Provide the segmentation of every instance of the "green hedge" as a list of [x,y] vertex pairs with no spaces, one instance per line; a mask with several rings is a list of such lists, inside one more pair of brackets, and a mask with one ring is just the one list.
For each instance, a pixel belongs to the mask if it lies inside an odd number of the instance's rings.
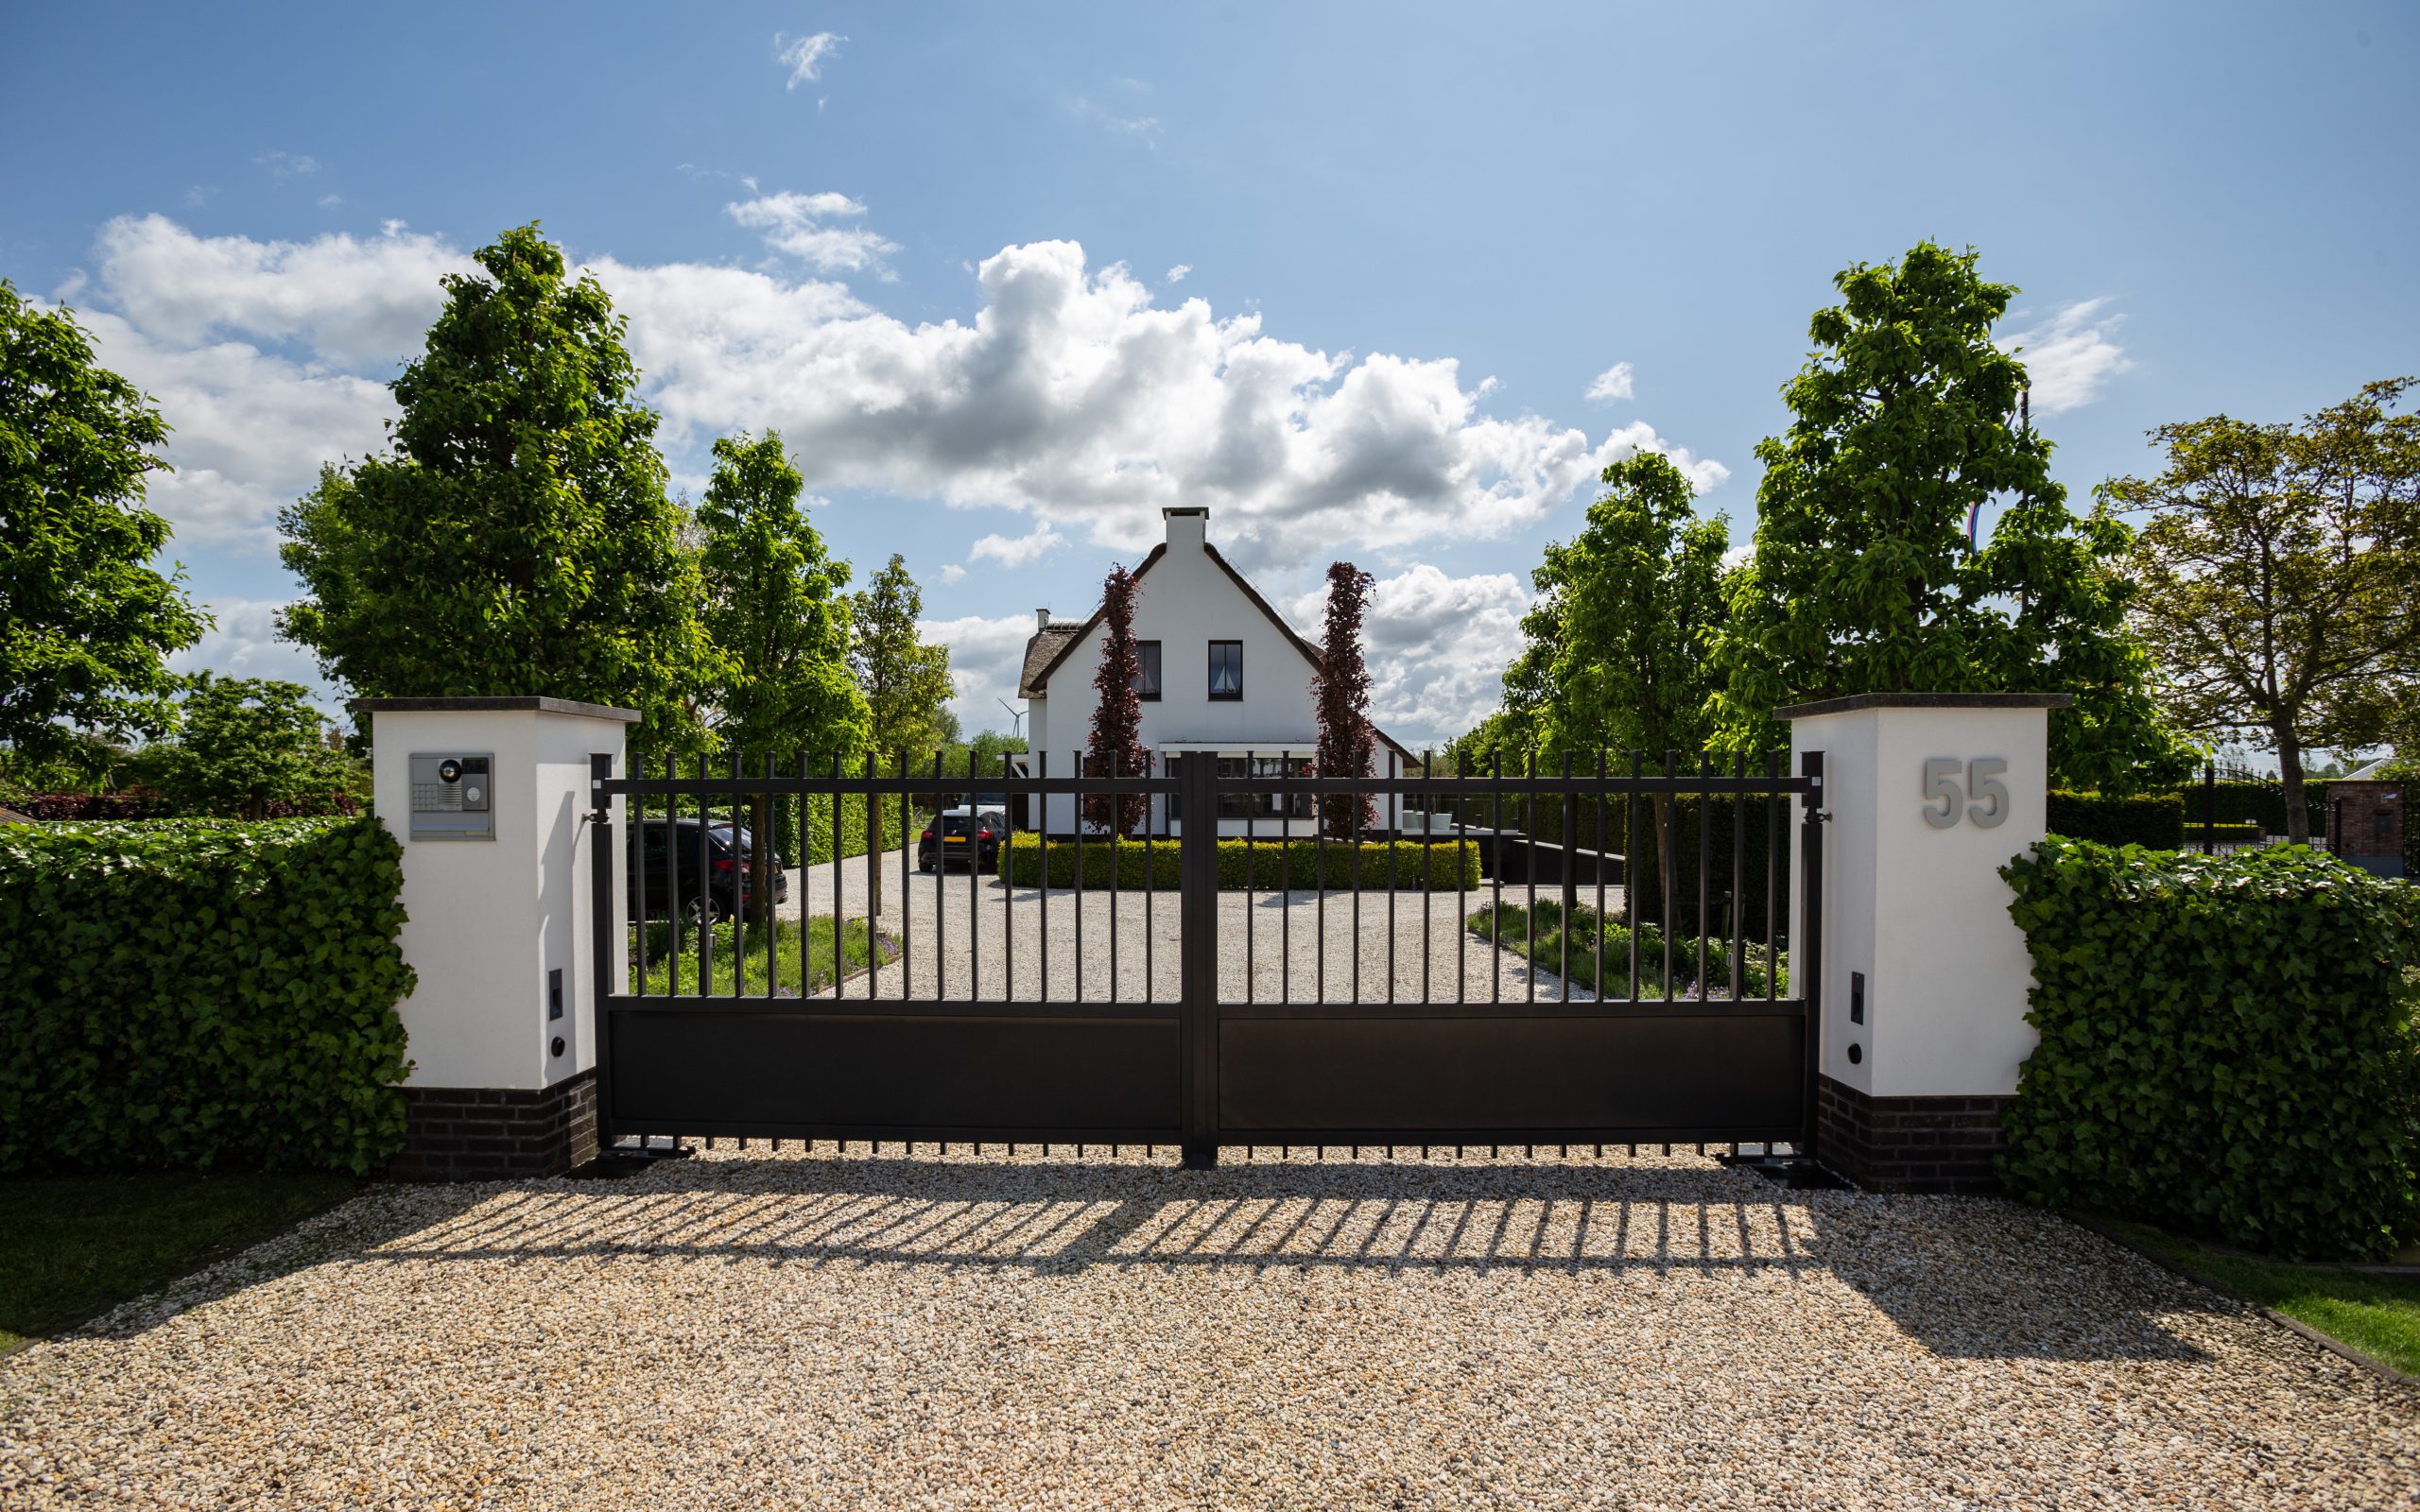
[[114,1168],[306,1167],[366,1173],[400,1147],[405,1125],[406,1035],[395,1006],[414,982],[399,948],[401,847],[374,819],[184,820],[0,827],[0,1171]]
[[2010,1143],[2001,1172],[2013,1193],[2041,1204],[2103,1210],[2256,1250],[2297,1257],[2380,1258],[2414,1219],[2414,1154],[2420,1147],[2420,1059],[2414,1057],[2415,942],[2420,895],[2302,848],[2273,848],[2207,857],[2053,838],[2002,869],[2017,894],[2010,910],[2026,936],[2035,975],[2029,1020],[2041,1034],[2004,1124]]
[[[1219,840],[1219,885],[1223,889],[1355,888],[1357,847],[1331,840],[1323,849],[1312,838],[1283,841]],[[1366,842],[1357,847],[1358,886],[1365,888],[1441,891],[1472,890],[1479,885],[1478,848],[1467,843]],[[1173,892],[1182,887],[1178,841],[1086,839],[1081,847],[1083,885],[1088,888],[1155,888]],[[1019,833],[1000,851],[1000,874],[1014,885],[1038,886],[1043,874],[1046,844],[1036,833]],[[1076,883],[1079,847],[1072,839],[1051,838],[1046,846],[1049,886],[1072,887]]]
[[[2268,834],[2283,835],[2287,831],[2286,807],[2282,783],[2276,781],[2243,780],[2216,782],[2210,796],[2214,820],[2220,823],[2259,823]],[[2307,811],[2313,834],[2324,833],[2327,782],[2320,781],[2305,782]],[[2194,781],[2175,792],[2183,803],[2188,826],[2199,826],[2204,816],[2204,784]]]
[[[1706,882],[1713,933],[1731,930],[1733,830],[1738,808],[1736,799],[1684,797],[1670,800],[1670,826],[1674,838],[1671,908],[1661,902],[1663,881],[1658,856],[1664,823],[1652,799],[1636,799],[1639,833],[1634,844],[1629,832],[1630,799],[1615,794],[1602,805],[1602,850],[1623,857],[1625,875],[1634,882],[1641,919],[1668,920],[1678,934],[1702,934],[1697,917],[1701,814],[1710,833],[1710,861]],[[1737,900],[1749,937],[1762,939],[1767,932],[1768,853],[1772,829],[1767,797],[1751,797],[1742,842],[1744,884]],[[1509,794],[1500,806],[1486,798],[1461,800],[1463,823],[1513,830],[1549,845],[1564,843],[1564,803],[1559,796],[1544,796],[1533,803]],[[1572,799],[1575,845],[1591,851],[1599,849],[1599,808],[1594,797],[1580,794]],[[1772,901],[1786,928],[1794,859],[1787,859],[1773,879]],[[1794,858],[1795,803],[1785,799],[1780,818],[1785,858]]]
[[2048,795],[2047,829],[2049,834],[2110,845],[2137,845],[2155,850],[2175,850],[2186,844],[2185,805],[2174,794],[2114,797],[2052,789]]

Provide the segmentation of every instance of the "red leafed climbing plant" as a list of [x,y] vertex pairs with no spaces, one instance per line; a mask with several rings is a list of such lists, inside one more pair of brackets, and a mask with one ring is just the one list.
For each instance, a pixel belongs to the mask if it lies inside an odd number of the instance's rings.
[[[1141,671],[1139,652],[1132,631],[1135,576],[1120,564],[1111,571],[1103,587],[1103,618],[1108,629],[1100,644],[1100,663],[1093,683],[1099,694],[1086,750],[1086,775],[1148,776],[1150,756],[1140,741],[1141,707],[1136,686]],[[1084,794],[1081,813],[1087,824],[1119,834],[1131,833],[1144,822],[1149,799],[1140,793]]]
[[[1322,774],[1359,776],[1372,770],[1376,736],[1367,717],[1370,679],[1362,656],[1359,631],[1375,578],[1349,562],[1336,561],[1328,569],[1329,594],[1325,611],[1321,665],[1311,683],[1319,722],[1319,765]],[[1376,811],[1373,798],[1366,794],[1326,794],[1320,799],[1322,830],[1332,838],[1345,839],[1375,828]]]

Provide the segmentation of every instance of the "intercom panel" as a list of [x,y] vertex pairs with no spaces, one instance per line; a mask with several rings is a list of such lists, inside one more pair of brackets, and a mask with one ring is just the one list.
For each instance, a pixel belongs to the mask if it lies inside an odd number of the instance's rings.
[[410,793],[409,836],[414,839],[493,840],[493,753],[414,753],[409,757]]

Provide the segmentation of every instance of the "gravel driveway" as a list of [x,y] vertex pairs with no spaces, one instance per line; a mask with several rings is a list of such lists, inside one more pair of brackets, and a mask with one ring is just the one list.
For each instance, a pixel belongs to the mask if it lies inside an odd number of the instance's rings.
[[72,1338],[0,1360],[0,1505],[798,1508],[803,1507],[2409,1507],[2420,1499],[2420,1394],[2389,1384],[2055,1218],[1991,1201],[1789,1192],[1691,1156],[1413,1163],[1254,1160],[1207,1172],[1028,1151],[1020,1159],[767,1156],[760,1143],[611,1181],[382,1189]]
[[[939,971],[943,996],[1000,998],[1011,980],[1017,997],[1076,998],[1080,972],[1083,999],[1144,1001],[1149,988],[1168,1003],[1180,997],[1179,901],[1174,892],[1049,890],[1009,886],[993,875],[902,873],[891,856],[882,875],[883,927],[907,936],[907,957],[877,971],[874,993],[933,995]],[[1459,986],[1470,1001],[1527,996],[1559,996],[1562,978],[1472,938],[1460,927],[1464,912],[1491,902],[1491,893],[1361,892],[1350,893],[1284,892],[1222,891],[1219,896],[1220,995],[1231,1002],[1251,994],[1262,1001],[1317,1001],[1323,971],[1328,1001],[1370,1000],[1421,1001],[1424,977],[1435,1000],[1453,1001]],[[792,874],[786,915],[832,913],[837,889],[846,915],[862,915],[869,892],[862,858],[843,863],[838,889],[829,865]],[[1506,902],[1526,902],[1526,890],[1507,888]],[[1620,889],[1607,888],[1609,906],[1619,910]],[[852,997],[866,992],[860,978],[845,986]],[[1573,1000],[1592,995],[1575,983]]]

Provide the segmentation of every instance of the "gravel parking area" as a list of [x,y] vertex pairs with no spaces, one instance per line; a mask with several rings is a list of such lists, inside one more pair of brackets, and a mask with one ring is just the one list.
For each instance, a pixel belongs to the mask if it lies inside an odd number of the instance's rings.
[[1206,1172],[1072,1153],[769,1156],[760,1143],[611,1181],[382,1189],[73,1337],[0,1361],[0,1503],[11,1507],[2409,1507],[2420,1499],[2420,1400],[2056,1218],[1990,1201],[1789,1192],[1688,1154],[1393,1162],[1260,1159]]
[[[906,961],[880,969],[873,988],[876,995],[934,995],[952,996],[1076,998],[1091,1000],[1176,1000],[1180,994],[1179,898],[1173,893],[1105,892],[1011,887],[993,875],[902,873],[892,858],[882,878],[882,926],[907,937]],[[1562,978],[1468,936],[1460,925],[1465,912],[1489,902],[1491,893],[1361,892],[1354,893],[1299,891],[1219,894],[1219,989],[1227,1000],[1320,1001],[1322,979],[1328,1001],[1347,1001],[1422,1000],[1424,985],[1436,1001],[1526,997],[1561,995]],[[861,859],[845,863],[838,889],[829,866],[793,874],[786,912],[831,913],[860,915],[870,893]],[[861,978],[846,986],[851,996],[867,990]],[[1587,988],[1572,985],[1574,1001],[1591,997]],[[1507,889],[1506,901],[1526,901],[1526,891]],[[1607,889],[1612,907],[1620,907],[1619,888]]]

